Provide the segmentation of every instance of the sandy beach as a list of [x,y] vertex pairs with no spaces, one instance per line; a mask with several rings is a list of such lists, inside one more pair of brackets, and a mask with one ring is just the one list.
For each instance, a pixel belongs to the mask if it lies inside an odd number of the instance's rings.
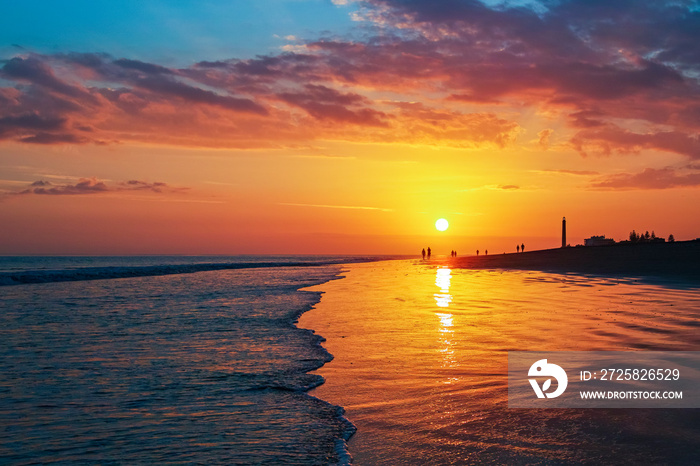
[[569,351],[700,350],[700,295],[693,289],[667,287],[626,279],[598,278],[527,271],[457,269],[418,261],[392,261],[348,266],[344,277],[310,289],[326,292],[318,305],[299,319],[299,327],[312,329],[327,339],[323,346],[336,357],[317,371],[327,381],[309,394],[346,408],[346,417],[357,426],[357,433],[349,440],[349,450],[356,464],[573,464],[581,462],[615,464],[686,464],[699,462],[700,420],[697,410],[507,409],[507,351],[512,350]]
[[700,284],[700,240],[668,243],[645,243],[641,244],[621,243],[607,246],[589,247],[573,247],[531,251],[522,253],[496,254],[463,257],[451,260],[450,267],[480,269],[504,269],[537,270],[564,273],[577,273],[616,276],[626,276],[668,278]]

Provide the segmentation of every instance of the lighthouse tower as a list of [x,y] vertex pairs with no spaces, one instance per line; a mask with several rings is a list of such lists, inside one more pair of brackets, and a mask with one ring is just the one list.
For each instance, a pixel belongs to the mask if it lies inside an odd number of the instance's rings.
[[566,221],[565,216],[562,221],[562,246],[560,247],[564,248],[567,246],[566,239]]

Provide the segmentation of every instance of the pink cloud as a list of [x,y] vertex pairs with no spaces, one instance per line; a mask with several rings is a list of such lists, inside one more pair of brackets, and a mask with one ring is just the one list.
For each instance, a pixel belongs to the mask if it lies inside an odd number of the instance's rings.
[[658,169],[648,168],[639,173],[633,174],[626,173],[608,176],[594,182],[591,186],[597,189],[614,189],[618,190],[641,189],[666,189],[680,187],[696,187],[700,186],[700,173],[683,173],[670,168]]

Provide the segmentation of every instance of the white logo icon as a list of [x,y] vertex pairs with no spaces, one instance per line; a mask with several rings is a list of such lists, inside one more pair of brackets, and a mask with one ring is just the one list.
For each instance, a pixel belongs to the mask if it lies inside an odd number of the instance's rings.
[[561,395],[566,389],[568,382],[568,378],[566,373],[559,365],[548,363],[546,358],[534,363],[529,369],[528,376],[533,377],[553,377],[557,382],[557,388],[554,392],[548,393],[544,393],[551,387],[552,378],[547,379],[543,384],[541,389],[536,379],[528,379],[538,398],[555,398]]

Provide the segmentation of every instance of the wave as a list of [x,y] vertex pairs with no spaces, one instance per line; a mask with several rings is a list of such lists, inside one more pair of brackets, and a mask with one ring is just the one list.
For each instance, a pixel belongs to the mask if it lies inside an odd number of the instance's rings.
[[208,271],[262,268],[293,267],[310,267],[334,265],[352,262],[367,262],[386,259],[386,257],[348,257],[324,260],[276,261],[244,262],[171,264],[139,266],[113,266],[87,267],[47,270],[28,270],[0,272],[0,286],[75,281],[140,277],[193,273]]

